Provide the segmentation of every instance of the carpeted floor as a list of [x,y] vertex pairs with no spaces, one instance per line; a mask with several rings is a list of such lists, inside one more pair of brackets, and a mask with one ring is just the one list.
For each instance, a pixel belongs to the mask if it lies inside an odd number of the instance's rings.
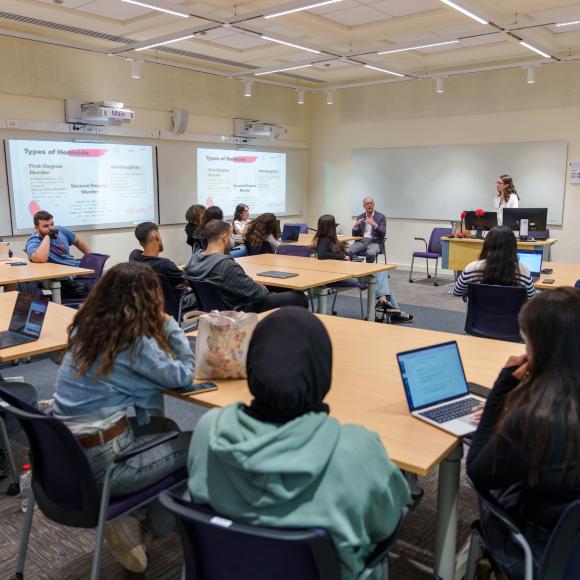
[[[94,547],[94,535],[92,531],[64,528],[53,524],[36,511],[34,521],[25,577],[37,580],[79,580],[88,578]],[[416,510],[409,514],[402,528],[391,564],[391,578],[405,580],[426,580],[432,577],[433,554],[436,516],[437,471],[424,478],[420,478],[419,483],[425,490],[425,496]],[[465,317],[465,307],[462,301],[449,294],[451,287],[448,283],[433,288],[429,280],[408,284],[407,273],[396,271],[391,274],[391,285],[403,308],[415,316],[414,322],[404,326],[461,333]],[[155,541],[149,550],[150,564],[146,574],[132,574],[120,567],[105,547],[102,576],[108,580],[139,578],[166,580],[179,579],[181,572],[181,552],[178,538],[174,535],[164,539]],[[8,480],[2,480],[0,486],[0,578],[8,578],[14,570],[23,515],[20,511],[20,499],[4,495]],[[4,377],[20,376],[38,388],[40,399],[51,397],[58,366],[47,357],[16,366],[4,366],[0,369]],[[477,517],[477,501],[461,475],[458,551],[468,539],[470,522]],[[192,430],[205,409],[167,397],[166,414],[178,422],[182,429]],[[339,296],[337,303],[338,315],[360,318],[359,298],[351,292]],[[25,449],[16,444],[18,463],[23,464],[26,459]]]

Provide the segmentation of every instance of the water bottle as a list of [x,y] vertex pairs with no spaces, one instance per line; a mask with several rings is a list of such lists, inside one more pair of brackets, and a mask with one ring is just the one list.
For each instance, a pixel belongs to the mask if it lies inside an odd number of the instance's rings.
[[21,497],[21,512],[27,512],[29,505],[30,501],[31,487],[31,479],[32,473],[30,464],[26,464],[22,466],[22,472],[19,478],[19,482]]

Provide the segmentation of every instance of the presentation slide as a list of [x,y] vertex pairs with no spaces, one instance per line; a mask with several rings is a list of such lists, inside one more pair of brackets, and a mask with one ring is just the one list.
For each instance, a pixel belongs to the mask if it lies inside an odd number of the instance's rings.
[[242,203],[248,205],[253,217],[265,212],[280,213],[286,212],[286,153],[211,149],[197,148],[197,201],[207,206],[217,205],[222,208],[226,215],[232,214],[237,204]]
[[46,210],[53,215],[56,224],[79,229],[126,227],[144,221],[156,221],[157,208],[153,162],[153,146],[103,143],[82,144],[69,142],[8,140],[8,149],[14,234],[24,233],[33,227],[32,217],[38,210]]

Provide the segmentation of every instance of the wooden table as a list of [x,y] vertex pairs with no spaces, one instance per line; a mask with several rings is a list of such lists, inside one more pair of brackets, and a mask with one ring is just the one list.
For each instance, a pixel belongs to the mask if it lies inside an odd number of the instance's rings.
[[[459,439],[411,416],[408,410],[396,357],[398,352],[453,340],[458,342],[468,380],[490,387],[510,354],[523,354],[525,345],[418,329],[376,324],[370,325],[357,320],[319,315],[331,337],[333,346],[333,368],[332,387],[326,399],[332,415],[342,423],[356,423],[378,433],[390,456],[397,465],[406,471],[423,476],[439,468],[435,571],[445,580],[452,580],[454,574],[460,465],[462,450]],[[219,390],[198,395],[186,395],[181,398],[208,407],[222,407],[238,401],[249,403],[251,399],[246,380],[216,380]]]
[[[548,290],[564,286],[571,286],[573,287],[580,278],[580,263],[568,263],[544,262],[542,265],[542,269],[547,268],[553,269],[553,273],[544,275],[542,274],[539,281],[534,284],[537,289]],[[552,284],[544,284],[542,281],[546,279],[553,279],[556,281]]]
[[[25,258],[13,258],[7,261],[0,262],[0,277],[5,277],[11,280],[6,283],[28,282],[50,280],[54,280],[50,286],[53,293],[53,300],[57,303],[61,303],[61,296],[60,283],[58,279],[94,273],[91,269],[68,266],[51,263],[38,263],[32,262]],[[27,262],[27,266],[10,266],[9,262]]]
[[12,284],[15,284],[17,279],[11,278],[2,274],[0,274],[0,286]]
[[[243,257],[236,260],[255,281],[270,285],[261,277],[254,277],[255,272],[267,270],[274,270],[298,272],[300,276],[286,279],[277,279],[277,286],[281,287],[294,288],[289,284],[304,274],[304,280],[316,280],[312,273],[317,273],[318,279],[322,281],[326,275],[328,281],[315,285],[322,286],[351,278],[359,278],[368,285],[367,296],[367,320],[374,322],[376,280],[375,276],[377,272],[395,269],[396,265],[336,260],[320,260],[313,258],[273,254],[263,254]],[[326,298],[326,293],[322,292],[318,294],[318,313],[326,313],[327,309]]]
[[[459,271],[463,271],[466,265],[473,261],[479,260],[480,255],[484,240],[475,238],[455,238],[441,237],[442,255],[442,268]],[[551,247],[557,240],[551,238],[546,240],[528,241],[517,241],[518,250],[542,250],[544,254],[544,261],[549,259]]]
[[[68,340],[67,330],[77,311],[62,305],[49,302],[45,319],[40,336],[38,340],[21,345],[0,349],[0,362],[6,362],[18,359],[62,350],[67,346]],[[0,293],[0,330],[8,330],[18,292]]]
[[[299,245],[312,246],[315,233],[302,233],[304,234],[299,234],[299,238],[297,242],[291,242],[295,245]],[[356,240],[361,239],[360,237],[344,235],[338,235],[337,238],[340,243],[345,243]]]

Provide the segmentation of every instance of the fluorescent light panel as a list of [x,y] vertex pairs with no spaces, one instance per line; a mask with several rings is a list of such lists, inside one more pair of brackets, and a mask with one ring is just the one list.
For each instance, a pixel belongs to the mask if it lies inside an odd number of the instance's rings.
[[279,69],[264,72],[258,73],[254,73],[254,76],[260,76],[282,72],[300,69],[307,68],[312,66],[312,64],[307,64],[305,65],[295,66],[291,67],[287,67]]
[[427,48],[455,44],[459,42],[458,40],[451,40],[453,41],[448,41],[435,43],[416,46],[405,48],[396,49],[378,52],[377,54],[380,55],[396,53]]
[[443,3],[454,9],[484,25],[490,24],[488,23],[490,22],[480,17],[461,6],[450,0],[439,0]]
[[385,69],[367,64],[364,64],[365,68],[366,68],[382,72],[399,77],[403,77],[406,75],[398,73]]
[[544,57],[545,58],[552,58],[550,55],[537,48],[522,40],[520,40],[520,44],[525,47],[534,52]]
[[273,38],[265,35],[261,35],[262,39],[277,43],[291,47],[307,51],[316,54],[320,54],[320,51],[285,41]]
[[135,51],[142,51],[160,46],[161,46],[193,38],[195,36],[192,34],[186,36],[168,40],[150,45],[142,47],[135,49]]
[[184,18],[189,18],[190,14],[169,9],[164,8],[150,4],[149,3],[136,0],[122,0],[123,2],[134,5],[147,8],[165,13],[176,16]]
[[270,14],[263,17],[266,19],[273,18],[284,15],[306,10],[327,5],[337,3],[343,0],[326,0],[324,1],[315,3],[300,7],[279,12]]
[[576,20],[575,21],[565,22],[563,23],[559,23],[554,26],[558,27],[563,27],[567,26],[576,25],[580,24],[580,20]]

